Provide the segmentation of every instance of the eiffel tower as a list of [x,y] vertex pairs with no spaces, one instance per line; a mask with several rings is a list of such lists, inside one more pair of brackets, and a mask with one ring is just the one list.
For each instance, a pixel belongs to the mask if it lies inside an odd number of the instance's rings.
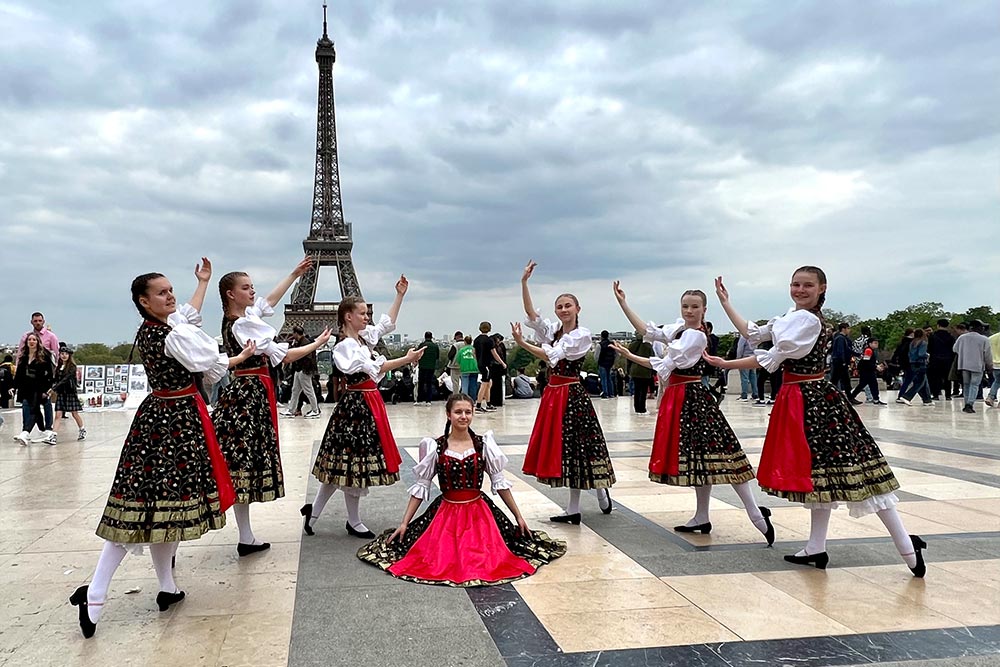
[[294,325],[302,326],[308,335],[315,337],[326,325],[336,329],[336,315],[339,302],[316,302],[317,277],[323,267],[336,266],[341,295],[362,297],[351,255],[353,245],[351,223],[345,222],[342,205],[338,163],[333,80],[333,67],[336,57],[334,44],[327,34],[327,4],[323,4],[323,35],[317,42],[315,56],[319,70],[316,153],[312,212],[309,235],[303,242],[305,253],[313,258],[313,265],[309,272],[300,277],[293,290],[290,303],[285,305],[285,318],[281,334],[288,335]]

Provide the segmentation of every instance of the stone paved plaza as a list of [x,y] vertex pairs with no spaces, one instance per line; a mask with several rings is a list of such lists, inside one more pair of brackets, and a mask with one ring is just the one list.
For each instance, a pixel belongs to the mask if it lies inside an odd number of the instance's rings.
[[[505,665],[514,666],[675,665],[1000,665],[1000,411],[963,414],[958,401],[928,407],[859,407],[902,484],[900,509],[909,531],[927,539],[928,577],[913,579],[876,517],[851,520],[844,508],[834,513],[830,529],[830,568],[825,571],[788,565],[781,557],[802,547],[808,531],[808,511],[760,494],[759,503],[772,508],[778,542],[768,550],[729,488],[715,487],[710,536],[676,534],[669,529],[693,514],[694,492],[648,483],[645,470],[655,415],[632,416],[629,399],[595,400],[616,466],[615,512],[601,515],[595,497],[584,495],[582,526],[552,525],[545,518],[558,511],[568,492],[539,486],[519,472],[538,401],[510,401],[500,412],[476,417],[475,430],[494,429],[511,462],[516,497],[530,525],[568,542],[568,554],[527,579],[503,587],[466,590],[400,582],[353,557],[363,542],[346,534],[343,502],[335,495],[311,538],[302,535],[298,509],[313,488],[310,463],[327,420],[282,420],[281,437],[287,497],[253,508],[255,532],[272,543],[271,551],[239,560],[235,523],[179,548],[176,578],[189,597],[162,614],[153,603],[158,586],[148,556],[129,556],[113,582],[106,610],[93,640],[82,640],[68,596],[91,575],[102,541],[94,535],[131,412],[86,413],[89,439],[23,448],[10,441],[19,416],[9,411],[0,449],[0,665],[258,665]],[[443,406],[389,405],[389,416],[409,467],[420,436],[440,434],[444,423]],[[769,409],[728,400],[722,406],[754,463],[758,460]],[[375,530],[397,526],[407,500],[405,483],[373,491],[361,506],[366,523]]]

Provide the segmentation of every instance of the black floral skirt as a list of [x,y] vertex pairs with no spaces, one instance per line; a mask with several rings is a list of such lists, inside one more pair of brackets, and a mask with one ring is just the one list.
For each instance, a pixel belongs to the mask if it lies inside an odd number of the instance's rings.
[[225,516],[220,507],[218,487],[213,474],[202,424],[193,398],[165,399],[148,396],[139,407],[125,440],[107,504],[96,532],[98,536],[116,543],[163,543],[197,539],[205,532],[225,527]]
[[267,390],[261,380],[254,376],[236,376],[231,383],[220,391],[217,407],[212,415],[218,441],[228,464],[238,503],[252,503],[273,501],[284,496],[283,478],[276,427],[273,421]]
[[399,474],[388,472],[381,442],[373,414],[359,391],[347,391],[334,407],[320,446],[312,473],[321,482],[346,487],[363,488],[393,484],[399,480]]

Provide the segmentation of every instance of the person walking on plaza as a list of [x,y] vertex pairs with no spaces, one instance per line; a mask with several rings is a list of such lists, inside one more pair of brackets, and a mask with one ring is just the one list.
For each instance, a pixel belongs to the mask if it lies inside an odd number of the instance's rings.
[[852,344],[850,338],[850,325],[842,321],[838,326],[837,332],[833,337],[830,353],[831,363],[831,383],[847,395],[852,393],[850,378],[850,363],[853,356]]
[[32,329],[25,333],[20,337],[16,352],[15,364],[19,364],[26,339],[28,335],[34,333],[41,341],[43,346],[50,354],[50,360],[53,364],[58,359],[58,355],[60,348],[58,337],[46,326],[46,322],[44,316],[41,312],[34,312],[31,316],[31,321]]
[[825,375],[827,332],[821,315],[828,283],[824,272],[816,266],[803,266],[793,272],[789,291],[794,304],[787,313],[759,326],[740,316],[730,301],[730,296],[721,276],[716,279],[716,293],[734,326],[754,343],[770,338],[775,344],[770,350],[758,350],[754,357],[732,361],[710,356],[706,361],[718,367],[739,368],[760,365],[772,370],[783,367],[783,383],[770,419],[757,472],[758,484],[766,493],[804,504],[811,512],[810,536],[804,549],[783,559],[789,562],[825,569],[829,561],[826,544],[831,511],[841,503],[846,503],[853,518],[875,513],[890,534],[898,552],[915,577],[923,577],[926,572],[922,551],[928,545],[917,535],[908,535],[896,506],[899,501],[893,492],[900,487],[881,451],[843,392],[837,391]]
[[992,359],[993,360],[992,367],[993,379],[991,387],[985,401],[988,406],[994,407],[998,398],[998,391],[1000,391],[1000,332],[992,334],[989,338],[989,341]]
[[929,363],[928,344],[925,332],[921,329],[914,329],[912,340],[909,345],[908,358],[911,371],[911,378],[909,386],[905,391],[901,390],[895,402],[910,405],[913,397],[919,393],[925,407],[933,404],[927,377]]
[[15,373],[15,369],[12,355],[6,354],[0,364],[0,409],[8,409],[12,400],[15,387],[14,379]]
[[494,340],[489,334],[492,327],[490,322],[482,321],[479,327],[480,333],[473,341],[479,375],[479,386],[476,403],[476,411],[481,413],[496,410],[489,402],[492,385],[491,383],[490,368],[493,362],[494,346]]
[[932,399],[939,400],[943,389],[945,400],[951,400],[951,386],[949,378],[954,357],[954,350],[955,338],[949,330],[950,323],[948,319],[943,318],[936,321],[937,329],[931,333],[927,341],[927,350],[929,357],[927,367],[927,378]]
[[447,355],[447,363],[446,368],[451,377],[452,387],[452,393],[463,393],[462,380],[462,373],[457,355],[458,350],[464,346],[464,337],[461,331],[456,331]]
[[913,373],[909,358],[909,348],[914,336],[914,328],[906,328],[900,341],[894,350],[889,364],[899,369],[903,375],[897,396],[902,396],[908,389],[913,380]]
[[[319,419],[321,414],[314,384],[315,377],[318,372],[318,366],[315,349],[297,359],[290,359],[287,354],[282,363],[289,366],[293,374],[291,392],[287,401],[288,407],[281,414],[289,417],[293,414],[292,410],[296,407],[303,396],[310,406],[308,411],[303,416],[308,419]],[[310,336],[306,335],[303,327],[297,325],[292,328],[292,343],[289,351],[310,345],[315,342]]]
[[[446,405],[447,421],[443,437],[423,439],[420,444],[418,462],[413,471],[416,481],[408,490],[410,498],[399,527],[387,531],[357,552],[358,558],[379,568],[398,578],[419,583],[466,587],[498,585],[529,576],[540,566],[566,554],[566,543],[550,539],[546,533],[529,529],[513,497],[511,482],[505,478],[503,470],[508,461],[489,430],[481,436],[470,429],[474,412],[473,398],[458,393],[448,399]],[[492,493],[500,496],[515,519],[511,520],[480,490],[488,473]],[[442,493],[418,519],[413,518],[421,503],[430,500],[435,477]]]
[[406,277],[401,275],[395,286],[396,295],[387,315],[383,314],[375,325],[369,324],[368,306],[362,298],[350,296],[340,302],[337,313],[340,340],[333,349],[332,359],[334,364],[346,377],[348,391],[333,409],[319,448],[312,472],[320,484],[313,501],[299,509],[304,519],[304,533],[314,535],[313,526],[336,490],[340,489],[344,494],[347,516],[345,528],[350,535],[362,538],[375,538],[374,534],[362,521],[359,507],[361,497],[368,494],[370,487],[391,485],[398,481],[401,458],[389,424],[384,402],[377,387],[385,374],[418,361],[424,353],[423,349],[412,348],[402,357],[390,360],[374,351],[381,338],[395,330],[397,318],[408,284]]
[[21,404],[22,416],[22,432],[13,438],[23,446],[29,445],[29,435],[36,426],[41,434],[41,441],[52,445],[56,444],[56,436],[52,429],[52,404],[48,393],[54,381],[54,372],[49,350],[44,347],[40,335],[33,331],[26,334],[18,354],[19,362],[16,368],[14,383],[18,400]]
[[994,361],[989,340],[982,332],[986,325],[979,320],[973,320],[969,325],[969,331],[957,339],[953,347],[957,358],[957,367],[962,376],[964,404],[963,413],[975,413],[974,405],[982,383],[984,372],[992,367]]
[[77,367],[73,360],[73,351],[66,347],[60,350],[60,361],[56,370],[52,390],[56,394],[55,403],[55,416],[50,444],[56,443],[61,422],[65,415],[71,415],[78,428],[78,442],[86,438],[87,432],[80,414],[83,408],[79,399],[78,392]]
[[773,544],[775,536],[768,508],[758,507],[750,485],[754,472],[736,436],[702,378],[706,364],[703,358],[707,353],[708,340],[704,325],[707,297],[701,290],[687,290],[680,296],[681,317],[672,324],[659,327],[642,319],[629,306],[619,282],[615,280],[613,287],[615,297],[624,314],[637,330],[644,326],[646,340],[658,340],[667,346],[664,357],[639,357],[617,342],[614,347],[633,363],[647,366],[658,373],[664,395],[657,418],[648,468],[650,480],[659,484],[694,487],[696,498],[696,512],[687,523],[673,527],[676,532],[709,534],[712,529],[709,511],[712,486],[716,484],[730,484],[739,497],[751,522],[765,536],[768,546]]
[[609,489],[615,482],[614,471],[603,432],[587,391],[579,381],[584,359],[592,346],[590,331],[579,325],[580,304],[576,296],[568,293],[560,294],[555,301],[556,322],[541,318],[531,299],[528,282],[538,264],[529,260],[521,278],[522,301],[526,316],[525,325],[533,331],[538,345],[524,340],[520,323],[512,323],[512,334],[518,345],[550,366],[552,370],[543,393],[521,470],[551,487],[570,487],[570,498],[564,514],[550,517],[553,522],[577,524],[581,523],[580,490],[595,490],[602,513],[609,514],[613,508]]
[[495,408],[502,407],[504,398],[506,392],[507,366],[507,350],[503,340],[503,335],[499,333],[494,333],[492,337],[493,339],[493,350],[491,354],[492,358],[490,365],[491,389],[489,404]]
[[434,342],[432,332],[428,331],[424,335],[424,340],[418,345],[418,349],[424,349],[423,355],[418,363],[418,375],[417,402],[430,405],[436,393],[436,371],[440,354],[440,350],[436,342]]
[[880,400],[878,384],[878,375],[882,366],[879,357],[879,342],[877,338],[869,338],[858,362],[859,382],[850,395],[851,400],[856,400],[859,393],[866,390],[871,393],[873,405],[883,406],[888,405]]
[[[646,405],[648,394],[652,386],[653,369],[644,365],[629,361],[628,371],[632,386],[633,408],[636,414],[647,414]],[[651,344],[644,340],[644,329],[636,329],[635,336],[628,346],[628,352],[636,357],[649,358],[653,356],[653,349]]]
[[[758,400],[756,369],[750,368],[740,370],[741,392],[739,401]],[[736,344],[737,346],[736,358],[740,359],[752,357],[754,353],[754,346],[748,341],[746,337],[740,336]]]
[[461,393],[474,397],[478,396],[479,385],[478,380],[479,367],[476,359],[475,350],[472,344],[472,337],[467,335],[463,340],[464,344],[456,352],[456,359],[458,360],[461,379]]
[[241,557],[269,549],[270,544],[257,538],[253,531],[250,515],[250,504],[276,501],[284,496],[284,480],[280,457],[278,434],[277,396],[270,369],[281,366],[282,362],[293,363],[310,355],[331,337],[328,328],[314,342],[290,349],[288,344],[276,342],[277,331],[262,319],[270,317],[291,285],[311,268],[312,260],[307,256],[264,297],[258,297],[250,276],[244,272],[229,272],[219,280],[220,297],[223,306],[222,337],[227,354],[234,356],[251,341],[255,344],[255,353],[234,367],[234,380],[221,391],[212,418],[220,446],[225,457],[236,495],[233,510],[239,532],[237,553]]
[[102,613],[113,575],[129,551],[141,553],[142,546],[148,546],[160,589],[155,600],[161,613],[186,597],[174,581],[173,559],[179,542],[198,539],[207,532],[225,527],[225,512],[235,501],[235,492],[204,401],[195,384],[195,373],[202,373],[208,382],[217,381],[228,369],[250,357],[255,352],[252,340],[235,358],[227,358],[214,339],[201,330],[201,310],[211,273],[211,263],[205,257],[195,270],[198,285],[188,303],[177,309],[172,284],[159,272],[136,276],[131,285],[132,299],[143,320],[134,340],[153,392],[141,402],[125,438],[111,490],[96,532],[105,542],[89,585],[81,585],[69,599],[78,609],[78,623],[85,639],[93,636]]
[[601,398],[614,398],[615,394],[612,376],[614,364],[617,356],[615,349],[610,340],[608,330],[603,330],[600,335],[600,339],[594,348],[595,358],[597,364],[601,386]]

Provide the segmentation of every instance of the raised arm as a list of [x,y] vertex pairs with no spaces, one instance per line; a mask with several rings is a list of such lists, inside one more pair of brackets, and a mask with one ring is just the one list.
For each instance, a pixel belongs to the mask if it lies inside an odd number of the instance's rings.
[[646,329],[646,324],[644,320],[635,313],[627,303],[625,294],[620,285],[620,281],[616,280],[613,283],[613,292],[623,312],[636,331],[644,332]]
[[276,307],[293,283],[300,277],[312,268],[312,257],[306,256],[300,261],[292,272],[278,283],[272,291],[267,295],[266,300],[272,308]]
[[616,341],[611,344],[613,348],[627,359],[633,362],[651,369],[652,365],[648,357],[643,357],[635,354],[628,350],[629,349]]
[[408,288],[408,281],[404,275],[401,275],[395,286],[396,295],[392,304],[389,309],[388,314],[391,321],[395,324],[397,320],[402,301]]
[[287,351],[282,363],[291,363],[310,354],[325,344],[329,339],[331,335],[331,331],[328,327],[319,335],[315,341],[304,346],[291,348]]
[[724,310],[732,323],[742,336],[749,338],[748,327],[748,320],[744,318],[735,310],[730,301],[728,290],[724,285],[722,276],[718,276],[715,280],[716,293]]
[[548,363],[548,357],[542,348],[527,341],[523,337],[522,331],[520,323],[511,322],[512,334],[517,344],[532,355]]
[[533,260],[530,260],[525,268],[521,278],[522,297],[523,305],[526,315],[529,320],[534,320],[537,316],[530,294],[528,285],[528,281],[537,265]]
[[408,364],[416,362],[423,356],[425,348],[411,348],[404,356],[394,359],[388,360],[381,366],[381,372],[386,373],[402,367]]
[[200,265],[196,264],[195,271],[195,275],[197,279],[197,285],[193,294],[188,302],[194,309],[200,312],[202,309],[208,286],[212,273],[212,265],[210,260],[206,257],[202,257]]

